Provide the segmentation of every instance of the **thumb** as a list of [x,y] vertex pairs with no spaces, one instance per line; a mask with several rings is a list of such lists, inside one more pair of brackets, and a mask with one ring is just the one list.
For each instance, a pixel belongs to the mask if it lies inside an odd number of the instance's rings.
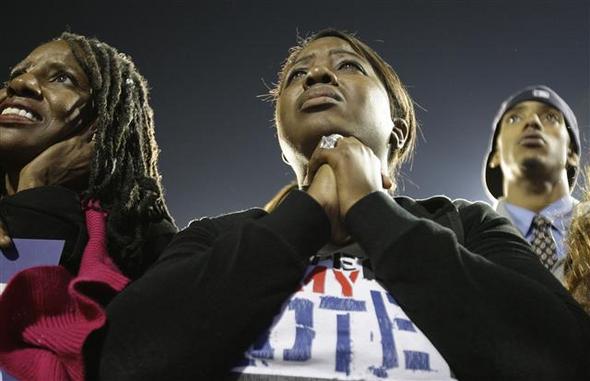
[[11,246],[12,242],[6,228],[0,220],[0,249],[7,249]]

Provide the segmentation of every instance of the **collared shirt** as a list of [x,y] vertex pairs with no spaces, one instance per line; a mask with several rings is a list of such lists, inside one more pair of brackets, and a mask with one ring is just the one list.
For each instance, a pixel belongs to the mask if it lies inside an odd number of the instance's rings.
[[[550,204],[538,213],[549,220],[551,223],[551,233],[556,245],[556,253],[559,260],[551,271],[561,280],[563,280],[563,265],[567,256],[567,247],[565,243],[567,232],[573,216],[574,207],[580,202],[568,194],[562,198]],[[496,205],[496,211],[501,215],[508,218],[518,229],[525,239],[531,242],[533,234],[532,222],[537,213],[510,203],[502,197]]]

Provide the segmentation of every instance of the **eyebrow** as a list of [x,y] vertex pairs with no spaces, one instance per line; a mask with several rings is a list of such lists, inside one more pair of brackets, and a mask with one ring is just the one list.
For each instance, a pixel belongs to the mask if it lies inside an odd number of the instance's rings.
[[[351,55],[357,58],[357,59],[364,60],[361,56],[356,53],[357,52],[347,50],[340,48],[336,48],[338,49],[332,49],[328,52],[330,56],[335,55]],[[293,61],[292,67],[303,62],[306,62],[316,57],[316,55],[313,53],[299,58],[294,62]]]
[[[83,79],[78,72],[69,66],[65,65],[61,62],[53,61],[48,61],[45,66],[50,70],[54,70],[63,71],[74,76],[77,81],[82,81]],[[12,69],[10,73],[10,77],[11,79],[19,75],[23,74],[27,72],[31,65],[30,63],[24,63],[26,64],[21,64]]]
[[19,75],[25,72],[27,72],[26,71],[30,65],[30,64],[26,63],[28,64],[19,64],[15,67],[10,70],[9,77],[12,78],[19,74]]
[[334,49],[329,52],[331,56],[332,55],[351,55],[361,60],[366,60],[358,54],[356,52],[343,49]]
[[512,112],[516,112],[524,110],[526,108],[523,106],[515,106],[517,107],[510,108],[506,113],[506,114]]

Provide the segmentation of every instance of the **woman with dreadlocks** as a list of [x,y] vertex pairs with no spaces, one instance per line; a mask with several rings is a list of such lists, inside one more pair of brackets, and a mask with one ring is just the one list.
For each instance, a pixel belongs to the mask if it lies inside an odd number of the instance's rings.
[[[0,94],[0,217],[3,226],[0,230],[0,265],[11,264],[0,271],[0,283],[10,280],[0,297],[0,368],[19,380],[80,380],[84,379],[83,350],[90,335],[105,324],[106,316],[104,309],[112,298],[132,280],[139,277],[158,256],[177,230],[163,200],[163,191],[157,165],[158,148],[155,140],[152,109],[149,105],[147,84],[130,59],[110,46],[95,39],[65,32],[58,39],[39,46],[12,70],[10,77]],[[46,243],[41,250],[30,249],[35,242]]]
[[253,209],[218,217],[198,219],[175,237],[157,263],[110,304],[110,323],[100,358],[100,377],[104,380],[238,380],[242,381],[333,380],[589,380],[590,320],[561,285],[538,261],[514,228],[485,204],[450,200],[442,196],[423,200],[392,196],[398,166],[411,153],[417,126],[412,100],[394,71],[374,50],[350,34],[328,29],[292,48],[280,75],[275,95],[275,118],[280,147],[295,173],[298,189],[285,188],[265,210]]

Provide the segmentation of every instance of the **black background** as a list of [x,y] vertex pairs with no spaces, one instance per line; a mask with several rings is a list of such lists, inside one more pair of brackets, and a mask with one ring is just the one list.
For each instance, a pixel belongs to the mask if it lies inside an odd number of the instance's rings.
[[259,98],[275,80],[280,65],[297,37],[329,26],[352,31],[374,48],[396,69],[417,103],[423,138],[419,139],[415,160],[404,168],[401,192],[418,198],[439,194],[475,200],[488,200],[481,182],[482,162],[489,144],[492,120],[501,102],[511,93],[527,85],[544,83],[555,89],[570,104],[577,116],[587,157],[590,134],[590,2],[569,0],[535,1],[369,1],[229,1],[159,2],[118,0],[94,2],[2,2],[0,32],[1,40],[0,69],[3,76],[36,46],[57,36],[65,30],[97,37],[133,57],[152,88],[151,102],[156,114],[157,137],[162,151],[160,165],[166,187],[168,204],[179,225],[184,226],[191,218],[262,205],[285,183],[293,178],[289,167],[282,163],[272,121],[273,106]]

